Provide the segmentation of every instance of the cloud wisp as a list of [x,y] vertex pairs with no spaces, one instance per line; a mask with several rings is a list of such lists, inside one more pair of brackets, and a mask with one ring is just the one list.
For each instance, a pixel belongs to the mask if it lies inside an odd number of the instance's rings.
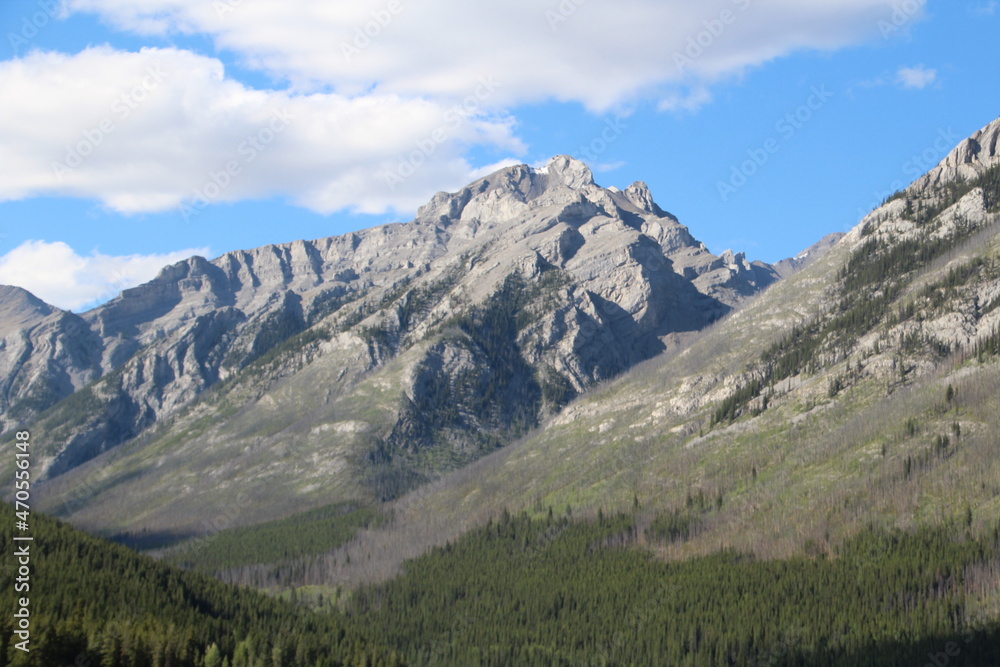
[[897,71],[896,80],[898,84],[904,88],[910,89],[921,90],[933,84],[937,81],[937,71],[920,65],[913,67],[902,67]]

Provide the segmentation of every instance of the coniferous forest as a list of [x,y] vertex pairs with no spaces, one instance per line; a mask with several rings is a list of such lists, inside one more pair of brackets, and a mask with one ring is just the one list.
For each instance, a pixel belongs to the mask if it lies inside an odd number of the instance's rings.
[[[672,539],[666,517],[640,531],[637,513],[601,516],[595,521],[573,520],[568,513],[536,519],[504,512],[497,520],[407,564],[400,576],[384,584],[364,586],[338,605],[318,611],[167,566],[42,516],[34,517],[31,653],[18,651],[9,613],[0,622],[0,657],[9,665],[193,666],[268,667],[307,665],[1000,665],[1000,620],[996,612],[996,580],[1000,572],[1000,527],[977,539],[963,523],[909,533],[869,528],[831,553],[768,561],[730,550],[678,562],[661,562],[635,543]],[[1,582],[5,609],[14,609],[13,568],[4,569]]]
[[[162,564],[127,548],[89,535],[33,512],[32,527],[30,591],[15,593],[16,568],[8,557],[0,574],[0,597],[5,612],[0,623],[0,665],[42,667],[128,667],[149,666],[248,667],[366,665],[397,665],[403,663],[393,652],[375,647],[362,633],[338,616],[316,613],[250,589],[226,585],[208,577]],[[18,596],[28,596],[31,617],[29,653],[17,649],[12,616]],[[12,544],[13,508],[5,502],[3,527],[0,531],[4,544]]]

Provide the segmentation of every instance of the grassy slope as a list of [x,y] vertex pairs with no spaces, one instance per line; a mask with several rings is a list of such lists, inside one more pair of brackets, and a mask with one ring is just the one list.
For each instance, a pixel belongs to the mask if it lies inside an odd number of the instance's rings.
[[[659,549],[669,556],[704,554],[726,545],[751,550],[766,556],[784,556],[801,551],[809,540],[813,549],[826,550],[867,524],[902,526],[943,521],[972,511],[974,529],[981,530],[1000,510],[1000,412],[995,408],[1000,389],[1000,366],[995,362],[943,360],[936,369],[926,359],[902,386],[890,377],[891,352],[865,360],[865,372],[835,399],[827,395],[831,381],[845,373],[844,362],[785,381],[771,408],[756,418],[742,417],[732,424],[709,428],[713,407],[738,384],[729,374],[741,372],[788,329],[835,303],[835,277],[848,259],[850,239],[807,270],[772,288],[755,302],[708,331],[691,348],[674,357],[654,360],[580,398],[544,427],[518,443],[399,501],[392,528],[363,533],[358,541],[342,550],[353,558],[327,573],[331,582],[383,578],[394,573],[400,562],[498,515],[503,507],[541,515],[550,505],[560,511],[569,504],[576,515],[629,507],[636,496],[650,514],[683,506],[688,495],[700,491],[708,497],[723,496],[723,507],[706,518],[694,539]],[[991,235],[959,248],[924,268],[902,300],[972,257],[997,255],[998,239]],[[939,453],[934,443],[947,434],[951,445]],[[957,401],[944,400],[949,383],[957,390]],[[957,439],[951,430],[957,421],[963,434]],[[911,475],[905,475],[907,457],[911,459]]]
[[134,442],[126,444],[53,481],[46,487],[43,509],[57,513],[82,526],[98,525],[109,534],[155,525],[161,532],[204,532],[205,525],[224,515],[236,524],[279,517],[313,506],[367,496],[352,468],[367,445],[367,430],[360,427],[359,421],[387,421],[397,398],[391,373],[399,371],[391,365],[381,373],[344,386],[337,383],[345,369],[356,369],[364,353],[359,342],[356,347],[322,356],[301,371],[245,403],[255,393],[254,376],[242,375],[238,384],[224,386],[209,393],[169,423]]

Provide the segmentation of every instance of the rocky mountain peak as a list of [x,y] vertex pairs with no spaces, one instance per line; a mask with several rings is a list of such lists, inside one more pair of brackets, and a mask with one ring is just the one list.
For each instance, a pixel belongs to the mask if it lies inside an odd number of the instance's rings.
[[592,172],[583,162],[566,155],[559,155],[550,159],[546,165],[534,171],[538,174],[546,175],[560,184],[571,189],[580,190],[586,187],[595,185]]
[[14,286],[0,285],[0,335],[28,327],[58,311],[22,288]]
[[623,193],[628,200],[637,207],[640,211],[661,217],[666,217],[667,215],[654,201],[649,188],[645,182],[641,181],[637,181],[627,187]]
[[584,163],[566,155],[552,157],[545,166],[535,169],[525,164],[506,167],[484,177],[455,193],[438,192],[428,204],[418,210],[416,220],[448,225],[455,222],[504,221],[524,215],[530,210],[545,206],[566,204],[579,201],[582,195],[598,191],[591,171]]
[[962,142],[944,159],[940,166],[955,168],[964,165],[980,165],[986,167],[990,166],[1000,159],[1000,152],[998,152],[998,144],[1000,144],[1000,117]]
[[921,191],[958,180],[967,180],[974,178],[987,169],[1000,163],[1000,117],[958,144],[936,167],[913,183],[910,188]]

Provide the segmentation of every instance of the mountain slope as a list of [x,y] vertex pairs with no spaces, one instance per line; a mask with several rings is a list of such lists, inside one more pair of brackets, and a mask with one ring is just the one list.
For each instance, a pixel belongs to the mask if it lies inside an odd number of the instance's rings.
[[239,521],[257,521],[344,499],[387,499],[477,458],[522,435],[582,391],[674,346],[777,280],[775,270],[737,254],[712,255],[678,221],[658,207],[642,182],[622,190],[600,188],[585,165],[562,155],[538,170],[522,165],[501,170],[453,194],[439,193],[408,224],[381,227],[334,238],[230,253],[210,262],[197,258],[169,267],[153,282],[129,291],[84,317],[104,340],[104,377],[37,417],[38,438],[53,444],[44,462],[49,506],[82,525],[114,531],[147,529],[181,536],[202,530],[228,498],[244,490],[253,497]]
[[[646,522],[677,516],[678,536],[656,550],[675,557],[732,546],[775,557],[801,552],[807,544],[824,553],[869,524],[906,527],[968,517],[973,530],[985,531],[1000,509],[1000,462],[998,458],[1000,353],[1000,172],[993,149],[969,177],[934,185],[923,178],[872,213],[822,257],[712,327],[687,348],[667,353],[580,397],[518,443],[400,499],[392,525],[364,533],[335,558],[320,580],[348,582],[391,575],[401,560],[457,536],[507,509],[542,513],[571,506],[575,516],[631,507],[636,500],[647,510]],[[941,165],[960,163],[965,141]]]
[[80,316],[52,307],[20,288],[0,285],[0,432],[7,431],[69,395],[101,375],[100,362],[102,343]]

